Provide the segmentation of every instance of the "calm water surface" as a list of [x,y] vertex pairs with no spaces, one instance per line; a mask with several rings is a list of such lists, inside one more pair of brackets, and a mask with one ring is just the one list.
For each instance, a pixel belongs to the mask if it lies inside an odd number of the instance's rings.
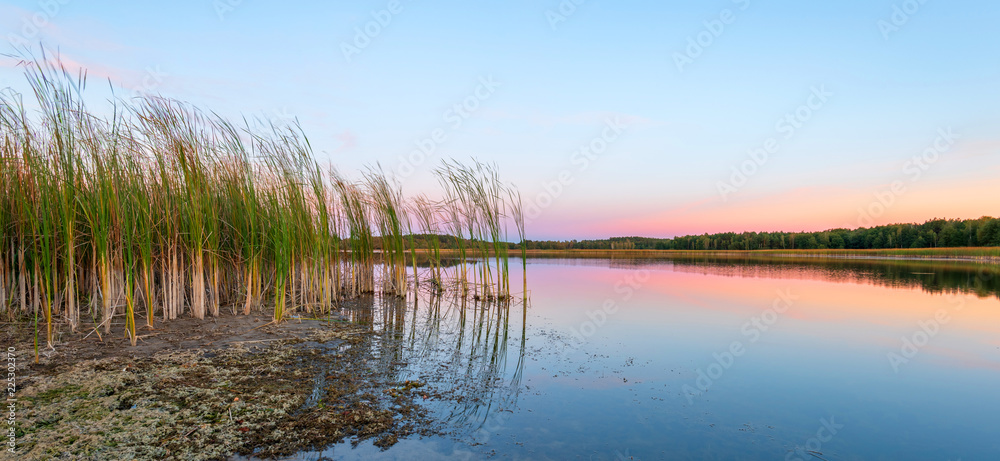
[[529,259],[530,306],[499,307],[424,297],[351,313],[382,333],[377,345],[380,362],[400,366],[400,379],[421,379],[448,391],[452,399],[430,405],[454,436],[404,440],[383,453],[364,441],[355,449],[344,443],[301,459],[578,459],[585,460],[725,459],[850,460],[859,459],[1000,460],[1000,301],[997,268],[966,263],[776,259],[690,258],[673,260]]

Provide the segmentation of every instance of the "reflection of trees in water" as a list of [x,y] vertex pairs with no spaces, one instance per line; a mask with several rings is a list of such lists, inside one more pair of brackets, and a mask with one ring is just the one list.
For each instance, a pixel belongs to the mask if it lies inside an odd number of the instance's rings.
[[[416,298],[374,297],[345,309],[345,314],[354,322],[369,325],[376,335],[372,343],[374,362],[372,366],[390,373],[396,381],[413,380],[425,382],[445,396],[438,408],[447,420],[459,426],[474,430],[484,424],[491,414],[512,409],[516,404],[521,388],[525,351],[526,311],[524,305],[510,302],[478,301],[465,297],[420,293]],[[520,349],[507,351],[512,342]],[[517,354],[516,363],[511,363],[513,353]]]
[[673,257],[668,260],[652,260],[640,258],[610,259],[610,267],[628,269],[671,263],[675,271],[737,277],[762,278],[790,278],[833,281],[844,283],[869,284],[899,288],[918,287],[930,293],[972,293],[980,297],[1000,297],[1000,269],[997,265],[958,261],[934,260],[845,259],[773,256],[769,257],[739,256],[703,256],[701,257],[681,256]]
[[1000,265],[954,260],[849,259],[845,258],[761,255],[721,254],[699,256],[687,254],[638,257],[632,256],[589,258],[533,257],[546,263],[571,266],[609,267],[615,269],[630,270],[668,266],[679,272],[698,273],[709,275],[756,278],[789,278],[832,281],[844,283],[870,284],[898,288],[919,288],[931,293],[971,293],[981,297],[995,297],[1000,299]]

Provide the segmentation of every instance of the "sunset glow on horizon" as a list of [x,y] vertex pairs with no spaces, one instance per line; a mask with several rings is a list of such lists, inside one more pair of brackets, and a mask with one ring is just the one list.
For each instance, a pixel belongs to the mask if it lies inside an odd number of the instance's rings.
[[[886,201],[880,201],[879,196],[869,190],[851,190],[839,188],[801,188],[786,194],[767,196],[730,203],[711,198],[700,203],[680,206],[643,219],[626,218],[615,220],[595,218],[616,213],[614,207],[605,211],[592,208],[580,210],[578,215],[563,216],[552,228],[538,226],[534,231],[555,236],[566,223],[581,222],[580,227],[591,230],[591,235],[581,238],[599,238],[613,236],[640,236],[664,238],[683,235],[695,235],[728,232],[813,232],[834,229],[849,229],[899,223],[922,223],[931,219],[973,219],[985,216],[997,217],[1000,206],[996,193],[997,184],[994,178],[1000,173],[1000,169],[994,169],[992,178],[985,174],[978,180],[963,180],[933,188],[912,189],[896,197],[886,198],[885,191],[892,191],[889,185],[875,188]],[[856,205],[854,209],[847,208],[850,204]],[[892,203],[888,208],[882,203]]]
[[504,179],[518,185],[529,211],[528,238],[561,240],[635,236],[662,237],[720,232],[807,231],[1000,215],[1000,110],[1000,62],[997,58],[999,4],[978,1],[924,2],[897,14],[892,1],[817,2],[728,0],[713,3],[667,4],[652,2],[440,2],[432,4],[378,0],[341,4],[292,5],[229,1],[183,1],[160,5],[55,2],[55,9],[21,0],[0,4],[0,29],[8,43],[0,57],[0,87],[31,94],[17,56],[27,50],[54,49],[72,72],[84,67],[91,76],[85,99],[95,112],[110,112],[109,98],[152,93],[179,99],[239,121],[244,116],[281,124],[299,121],[321,161],[351,175],[375,164],[396,175],[407,194],[437,193],[433,170],[442,159],[477,159],[497,165]]
[[0,0],[0,180],[0,300],[8,373],[7,452],[24,459],[104,459],[623,460],[1000,459],[997,384],[1000,378],[1000,3],[980,0],[719,0],[712,2],[631,0],[365,0],[345,2]]

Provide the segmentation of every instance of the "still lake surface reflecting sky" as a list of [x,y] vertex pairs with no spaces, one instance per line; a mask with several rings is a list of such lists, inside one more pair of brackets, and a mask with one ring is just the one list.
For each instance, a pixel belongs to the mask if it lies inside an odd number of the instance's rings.
[[738,459],[837,460],[924,459],[953,460],[1000,459],[1000,393],[1000,292],[996,266],[940,261],[890,261],[716,258],[655,259],[529,259],[530,306],[525,313],[519,305],[503,309],[466,306],[465,310],[447,300],[378,308],[368,319],[385,340],[379,342],[385,363],[405,363],[400,379],[421,379],[462,396],[462,401],[431,404],[455,432],[452,437],[411,438],[382,453],[364,441],[356,448],[341,444],[302,458],[365,459]]

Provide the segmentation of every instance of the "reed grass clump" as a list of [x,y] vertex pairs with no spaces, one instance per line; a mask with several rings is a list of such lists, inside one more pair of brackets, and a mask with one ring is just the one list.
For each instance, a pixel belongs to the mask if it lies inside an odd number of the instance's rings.
[[[110,116],[99,117],[84,104],[85,72],[73,73],[43,54],[42,59],[23,62],[40,113],[26,110],[22,95],[7,89],[0,97],[0,316],[34,322],[37,334],[52,345],[57,327],[108,333],[123,320],[125,333],[134,345],[141,330],[186,314],[202,320],[228,307],[235,314],[271,309],[276,322],[296,310],[326,314],[342,299],[370,292],[402,297],[416,289],[422,277],[417,264],[418,250],[431,260],[424,274],[437,294],[450,290],[485,299],[509,299],[507,225],[514,224],[523,243],[524,223],[516,190],[501,183],[495,164],[444,162],[437,172],[445,197],[437,201],[422,195],[408,201],[400,186],[379,168],[369,168],[357,182],[315,161],[310,141],[298,125],[280,126],[247,119],[239,125],[180,101],[150,96],[114,101]],[[443,268],[439,230],[448,231],[461,257],[449,274]],[[429,236],[427,248],[416,248],[415,229]]]

